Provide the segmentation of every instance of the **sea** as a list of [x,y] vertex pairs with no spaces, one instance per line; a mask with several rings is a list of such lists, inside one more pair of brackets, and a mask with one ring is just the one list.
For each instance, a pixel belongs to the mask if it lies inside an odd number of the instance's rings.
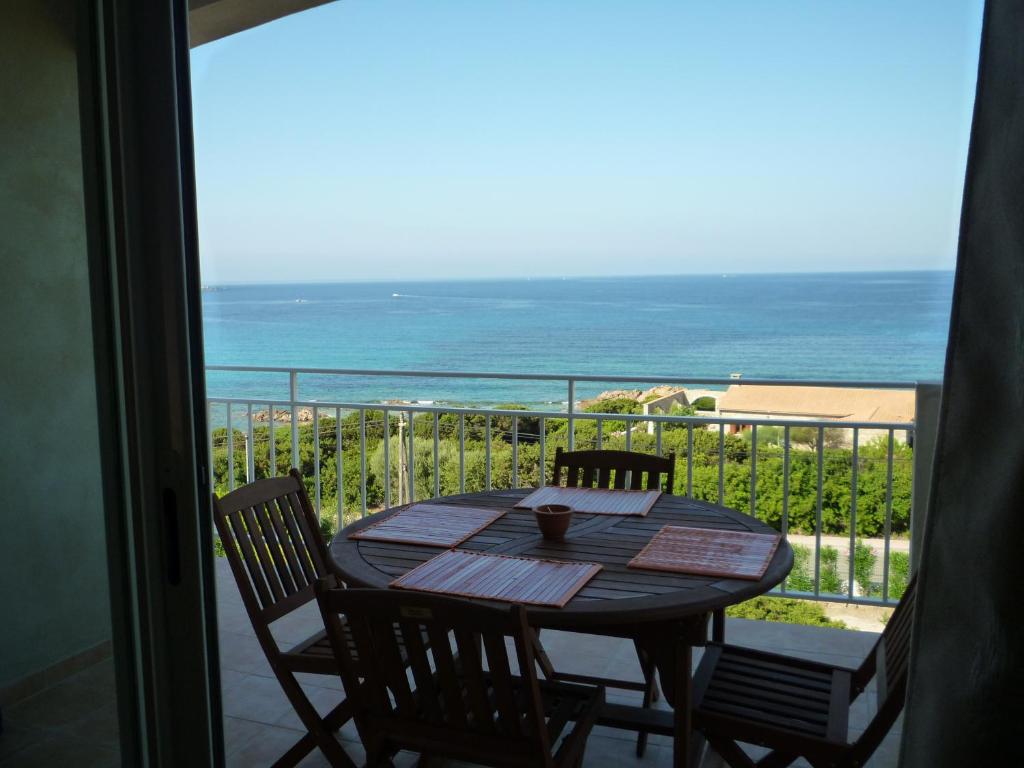
[[[217,365],[428,371],[449,371],[636,376],[636,385],[581,381],[575,392],[580,400],[611,388],[644,387],[643,376],[700,377],[764,377],[782,379],[892,380],[939,380],[942,374],[950,313],[953,272],[914,272],[569,278],[230,285],[204,286],[202,301],[206,364]],[[299,399],[340,402],[375,402],[394,400],[478,405],[506,403],[565,405],[566,384],[542,381],[413,377],[329,376],[308,374],[299,377]],[[207,371],[209,397],[287,399],[287,374]]]

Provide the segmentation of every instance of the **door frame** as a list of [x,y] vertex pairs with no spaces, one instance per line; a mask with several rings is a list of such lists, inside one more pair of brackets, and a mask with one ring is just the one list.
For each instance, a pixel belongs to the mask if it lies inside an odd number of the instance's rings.
[[206,441],[206,416],[189,67],[188,12],[186,0],[99,0],[80,0],[78,39],[86,209],[104,499],[106,514],[113,633],[123,764],[144,766],[219,765],[224,762],[219,676],[208,460]]

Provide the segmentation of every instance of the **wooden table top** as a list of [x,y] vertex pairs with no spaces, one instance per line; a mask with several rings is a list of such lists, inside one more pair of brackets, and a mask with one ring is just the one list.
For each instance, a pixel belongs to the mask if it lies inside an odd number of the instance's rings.
[[[628,563],[665,524],[762,533],[775,533],[767,524],[732,509],[679,496],[662,495],[646,517],[576,514],[562,544],[543,540],[530,509],[514,509],[515,504],[535,489],[523,488],[452,496],[417,503],[475,506],[508,510],[506,515],[459,545],[459,549],[602,564],[602,570],[563,608],[529,607],[530,621],[540,627],[613,627],[628,624],[669,621],[721,608],[764,593],[782,581],[793,565],[792,548],[783,539],[761,580],[728,579],[626,568]],[[402,509],[398,507],[357,521],[340,531],[331,542],[330,553],[341,575],[352,586],[385,588],[393,580],[445,550],[438,547],[390,542],[349,539],[347,535]]]

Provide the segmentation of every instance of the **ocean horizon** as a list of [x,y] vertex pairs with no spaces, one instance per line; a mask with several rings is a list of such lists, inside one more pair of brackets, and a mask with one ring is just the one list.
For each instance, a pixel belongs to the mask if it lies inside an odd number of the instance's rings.
[[[202,296],[206,364],[210,365],[638,376],[725,377],[737,372],[749,378],[917,381],[942,378],[953,281],[952,271],[919,271],[549,278],[355,281],[351,282],[236,284],[205,286]],[[566,398],[565,385],[551,382],[414,378],[327,377],[308,375],[300,378],[301,399],[372,402],[395,399],[457,403],[563,404]],[[287,399],[288,384],[285,374],[208,372],[207,384],[210,397]],[[580,382],[576,394],[580,399],[626,385]]]

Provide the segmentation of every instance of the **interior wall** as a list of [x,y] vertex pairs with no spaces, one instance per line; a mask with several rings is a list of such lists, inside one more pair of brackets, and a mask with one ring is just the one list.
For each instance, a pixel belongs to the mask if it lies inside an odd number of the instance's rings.
[[101,645],[110,638],[109,594],[98,451],[97,411],[92,349],[75,40],[75,0],[5,3],[0,24],[0,265],[0,317],[2,361],[0,394],[0,465],[3,469],[4,500],[0,518],[0,696],[15,683]]
[[1024,377],[1024,2],[1020,0],[987,0],[978,83],[965,186],[956,281],[930,507],[925,526],[901,765],[915,767],[1024,765],[1024,743],[1018,731],[1024,708],[1024,627],[1021,592],[1021,547],[1024,540]]

